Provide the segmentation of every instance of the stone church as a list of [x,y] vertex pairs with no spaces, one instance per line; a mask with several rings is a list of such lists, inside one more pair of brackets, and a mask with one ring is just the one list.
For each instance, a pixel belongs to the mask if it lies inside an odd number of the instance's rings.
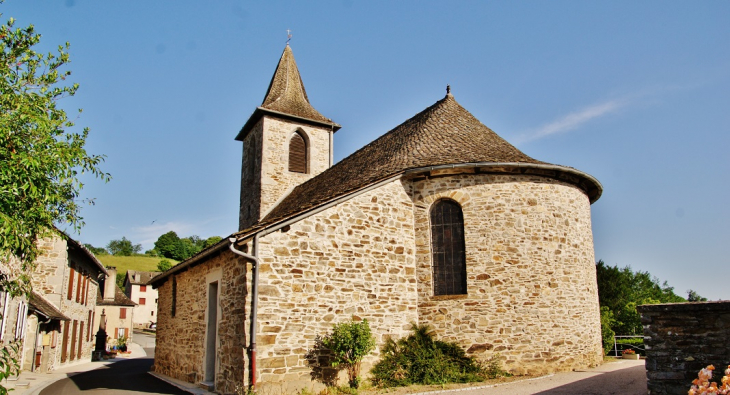
[[[271,392],[289,393],[319,386],[316,361],[311,358],[318,337],[330,333],[334,323],[367,318],[380,346],[386,338],[406,336],[412,323],[431,325],[440,339],[458,342],[468,353],[484,359],[497,355],[506,371],[537,374],[576,369],[601,364],[602,353],[590,205],[600,197],[603,186],[592,176],[576,169],[534,160],[501,138],[460,105],[448,90],[445,97],[336,164],[332,160],[333,137],[341,126],[316,111],[310,103],[291,50],[287,44],[264,98],[235,138],[244,143],[238,232],[150,281],[159,292],[157,345],[153,370],[162,375],[200,384],[221,393],[232,393],[237,386],[251,386]],[[377,350],[364,361],[363,375],[378,358]]]

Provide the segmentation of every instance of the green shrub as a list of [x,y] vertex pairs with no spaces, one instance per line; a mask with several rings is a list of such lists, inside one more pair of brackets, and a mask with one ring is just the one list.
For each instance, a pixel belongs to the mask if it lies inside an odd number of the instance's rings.
[[332,366],[337,368],[341,366],[347,369],[350,388],[358,388],[360,383],[359,373],[362,359],[375,348],[375,340],[371,333],[369,325],[366,319],[360,322],[351,321],[334,325],[332,333],[322,339],[323,345],[329,349],[333,355]]
[[458,344],[443,342],[435,339],[432,329],[427,325],[420,325],[412,324],[412,334],[397,341],[388,339],[382,349],[382,358],[371,371],[373,378],[373,384],[382,387],[392,387],[416,384],[436,384],[476,382],[505,375],[499,366],[499,361],[495,357],[485,366],[471,356],[467,356],[465,352]]
[[615,332],[611,328],[615,321],[613,314],[607,306],[603,306],[599,309],[601,314],[600,316],[602,340],[604,355],[608,355],[608,354],[614,347],[614,338]]

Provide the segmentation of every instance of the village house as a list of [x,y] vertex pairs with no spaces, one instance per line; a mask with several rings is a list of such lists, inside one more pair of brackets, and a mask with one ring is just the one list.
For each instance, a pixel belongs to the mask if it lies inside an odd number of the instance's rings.
[[136,303],[133,314],[134,316],[133,324],[136,329],[148,328],[157,321],[156,312],[157,314],[158,294],[157,289],[147,285],[151,279],[161,272],[146,272],[142,271],[128,270],[125,278],[124,287],[124,292],[129,299]]
[[[0,309],[4,317],[0,331],[0,340],[4,342],[22,340],[21,369],[47,373],[64,366],[83,361],[90,361],[94,345],[92,325],[96,303],[95,295],[101,280],[108,274],[103,266],[93,254],[80,244],[59,231],[56,235],[42,239],[38,243],[41,252],[36,261],[36,267],[30,277],[33,290],[28,298],[10,298],[9,294],[4,292],[0,296]],[[5,273],[17,272],[17,267],[13,271],[13,265],[18,262],[7,262],[2,265]]]
[[[317,337],[330,333],[333,324],[353,319],[367,319],[380,346],[386,339],[406,336],[412,323],[431,325],[440,339],[458,342],[468,353],[482,359],[498,356],[503,367],[512,372],[538,374],[584,368],[603,362],[590,207],[601,195],[603,186],[594,178],[581,170],[534,160],[501,138],[459,104],[449,90],[443,98],[335,165],[332,156],[333,136],[341,127],[312,108],[290,47],[286,45],[264,98],[235,138],[243,143],[239,232],[150,280],[159,293],[157,337],[154,372],[198,384],[221,393],[231,393],[241,384],[274,393],[294,393],[304,388],[316,390],[322,386],[314,373],[318,359],[312,357]],[[364,360],[363,375],[378,358],[377,351]]]
[[128,298],[126,294],[117,286],[115,281],[117,272],[116,267],[106,267],[109,277],[102,282],[97,294],[96,313],[96,318],[94,322],[94,328],[99,328],[101,318],[103,313],[106,320],[105,326],[108,339],[108,345],[111,346],[117,345],[117,340],[122,337],[126,338],[130,343],[133,339],[134,319],[134,314],[137,304]]

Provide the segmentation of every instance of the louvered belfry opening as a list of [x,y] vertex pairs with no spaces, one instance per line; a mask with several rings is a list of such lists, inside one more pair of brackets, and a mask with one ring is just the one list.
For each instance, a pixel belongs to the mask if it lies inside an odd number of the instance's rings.
[[301,134],[297,132],[292,137],[289,144],[289,172],[307,173],[307,154],[306,143]]
[[433,205],[431,212],[431,228],[432,238],[434,295],[461,295],[467,293],[464,230],[463,214],[459,204],[450,200],[440,200]]

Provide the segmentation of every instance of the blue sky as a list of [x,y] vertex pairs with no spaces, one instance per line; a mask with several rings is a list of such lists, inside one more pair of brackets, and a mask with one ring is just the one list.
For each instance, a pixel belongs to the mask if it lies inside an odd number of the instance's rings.
[[89,153],[108,155],[102,169],[114,177],[108,184],[87,178],[83,197],[96,199],[96,205],[83,208],[86,225],[77,239],[100,247],[124,236],[148,249],[161,234],[173,229],[181,236],[226,236],[236,231],[242,146],[234,136],[261,101],[285,44],[287,28],[294,34],[291,43],[309,98],[316,110],[344,126],[334,137],[336,162],[443,97],[448,83],[457,101],[485,124],[526,153],[539,160],[574,167],[595,176],[604,186],[604,195],[592,207],[596,260],[649,272],[685,295],[689,288],[711,299],[730,299],[728,246],[730,242],[730,184],[728,150],[730,139],[730,1],[571,1],[529,2],[335,1],[331,2],[155,1],[144,2],[7,0],[0,7],[4,19],[15,17],[19,27],[32,23],[43,36],[40,50],[46,52],[67,41],[71,42],[72,80],[82,85],[77,95],[60,103],[72,114],[83,108],[76,125],[92,129],[87,145]]

